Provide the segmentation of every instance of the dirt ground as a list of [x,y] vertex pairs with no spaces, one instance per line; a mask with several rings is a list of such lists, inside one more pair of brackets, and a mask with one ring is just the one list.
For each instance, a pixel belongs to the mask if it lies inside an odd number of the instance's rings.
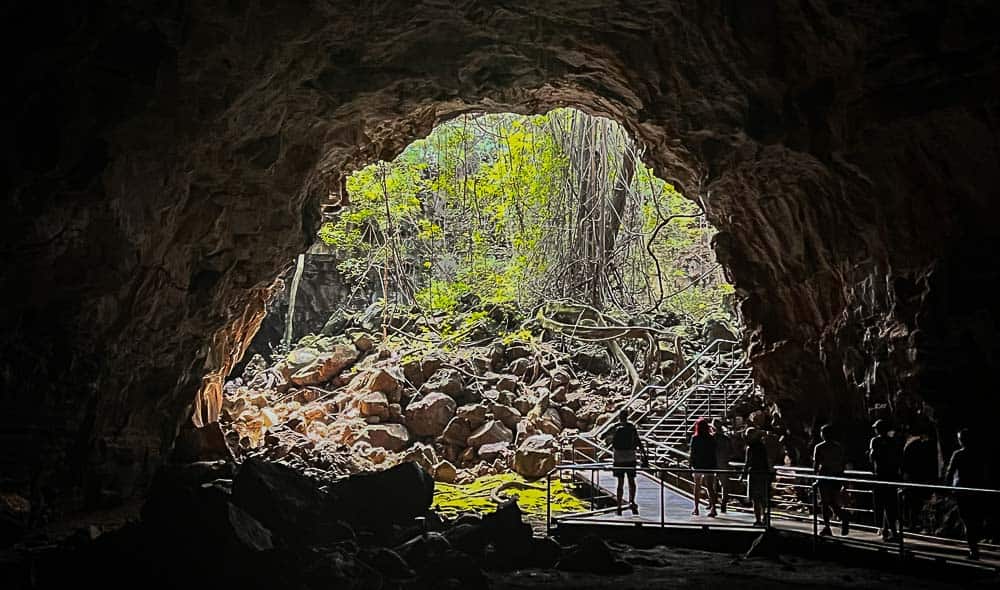
[[790,556],[776,560],[757,558],[739,561],[735,555],[657,546],[648,550],[615,545],[621,552],[622,558],[634,567],[632,573],[614,576],[563,572],[555,570],[527,570],[504,574],[491,574],[492,588],[502,590],[541,588],[576,590],[588,589],[647,590],[660,588],[714,590],[831,588],[837,589],[872,588],[891,588],[913,590],[953,588],[1000,588],[1000,578],[995,574],[975,579],[948,579],[944,574],[938,579],[919,577]]

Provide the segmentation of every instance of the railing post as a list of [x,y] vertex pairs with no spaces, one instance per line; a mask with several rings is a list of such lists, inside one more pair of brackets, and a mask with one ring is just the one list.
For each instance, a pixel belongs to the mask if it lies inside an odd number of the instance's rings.
[[595,479],[594,475],[595,471],[592,467],[590,470],[590,508],[592,512],[595,508],[595,498],[596,492]]
[[551,537],[551,525],[552,521],[551,512],[551,479],[553,471],[550,471],[546,477],[547,481],[546,490],[546,535]]
[[898,537],[899,553],[901,560],[905,559],[904,535],[901,517],[902,513],[904,490],[902,486],[897,487],[896,499],[897,507],[895,511],[897,518],[897,523],[892,523],[895,529],[896,528]]
[[772,485],[771,479],[772,478],[768,477],[766,489],[765,502],[765,530],[771,528],[771,507]]
[[663,472],[659,472],[660,490],[660,520],[661,528],[665,527],[665,489],[664,476]]
[[818,537],[818,480],[813,482],[811,488],[813,519],[813,550],[815,554],[817,549]]

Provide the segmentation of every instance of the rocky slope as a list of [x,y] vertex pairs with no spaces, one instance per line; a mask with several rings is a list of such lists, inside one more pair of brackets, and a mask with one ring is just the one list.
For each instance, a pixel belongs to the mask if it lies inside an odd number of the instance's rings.
[[[361,312],[338,311],[324,326],[327,335],[307,335],[271,365],[259,354],[247,363],[242,375],[225,382],[221,417],[229,447],[241,458],[258,457],[328,477],[387,468],[414,460],[438,481],[466,483],[480,476],[513,471],[530,480],[546,475],[575,436],[613,418],[620,404],[633,393],[623,367],[616,367],[603,347],[560,339],[505,306],[473,307],[446,320],[459,327],[442,332],[444,318],[392,307],[383,318],[381,306],[375,305]],[[650,383],[669,380],[679,368],[675,345],[690,359],[703,346],[701,334],[686,338],[670,336],[657,342],[656,364],[645,364],[645,352],[634,349],[639,341],[621,340]],[[210,445],[192,446],[190,459],[203,458]],[[521,326],[512,335],[500,326]],[[680,332],[698,334],[695,330],[677,326]],[[381,334],[384,321],[388,336]]]
[[981,384],[996,375],[997,189],[999,185],[997,3],[985,1],[878,3],[854,0],[679,2],[573,0],[528,7],[502,3],[393,2],[197,3],[128,2],[19,4],[4,13],[8,95],[4,99],[6,204],[0,223],[5,330],[0,341],[4,486],[53,502],[111,503],[142,489],[170,449],[181,424],[214,420],[222,405],[222,382],[256,331],[273,277],[312,239],[319,207],[347,171],[396,153],[443,118],[468,110],[540,111],[567,104],[619,119],[647,148],[648,163],[692,198],[700,198],[718,230],[717,253],[736,286],[758,379],[778,403],[788,425],[806,437],[820,419],[863,420],[872,412],[889,412],[904,421],[926,414],[944,430],[997,415],[996,396],[981,396]]

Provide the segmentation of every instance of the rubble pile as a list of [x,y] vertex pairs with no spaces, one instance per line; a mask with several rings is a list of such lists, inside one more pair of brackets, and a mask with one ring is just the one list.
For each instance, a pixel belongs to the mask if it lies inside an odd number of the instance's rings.
[[[380,317],[374,308],[355,314],[337,313],[320,334],[306,336],[270,364],[259,354],[246,364],[242,375],[225,383],[222,422],[231,448],[242,458],[256,457],[333,476],[384,469],[412,460],[438,481],[463,484],[485,475],[514,471],[528,479],[541,477],[556,464],[561,447],[574,435],[610,419],[614,410],[631,392],[626,377],[617,373],[604,347],[563,342],[524,330],[503,337],[498,321],[511,322],[501,314],[472,309],[465,315],[479,320],[464,334],[474,342],[457,346],[428,327],[436,321],[411,310]],[[660,372],[674,371],[679,362],[673,342],[660,342]],[[390,336],[382,337],[382,321],[386,322]]]

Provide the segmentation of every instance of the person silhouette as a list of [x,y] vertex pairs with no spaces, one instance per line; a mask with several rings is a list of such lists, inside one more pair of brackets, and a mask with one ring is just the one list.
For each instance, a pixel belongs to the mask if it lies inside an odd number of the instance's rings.
[[[955,487],[984,487],[987,483],[986,464],[969,430],[963,429],[957,433],[957,439],[960,446],[951,456],[946,473],[946,482]],[[985,508],[983,498],[976,493],[957,491],[955,495],[959,510],[960,517],[965,527],[970,559],[979,560],[979,542],[982,537]]]
[[617,480],[617,514],[621,516],[623,508],[622,506],[624,481],[627,476],[629,484],[629,506],[634,514],[638,514],[638,506],[635,501],[636,489],[637,450],[641,452],[644,464],[648,464],[648,457],[635,425],[628,420],[627,411],[623,410],[619,414],[619,422],[614,432],[612,441],[613,461],[613,472]]
[[[826,424],[820,430],[821,442],[815,446],[813,454],[813,468],[818,475],[834,477],[843,477],[845,469],[845,454],[842,446],[832,439],[832,425]],[[820,479],[817,485],[822,506],[822,515],[824,523],[824,527],[820,534],[824,536],[831,536],[830,523],[831,511],[841,520],[841,535],[847,535],[849,531],[849,517],[842,503],[843,482]]]
[[707,487],[709,511],[707,516],[712,517],[717,516],[716,507],[717,495],[713,470],[717,469],[717,458],[716,441],[711,430],[709,421],[705,418],[700,418],[694,422],[694,431],[689,446],[689,463],[693,471],[694,491],[694,508],[691,514],[695,516],[700,514],[699,507],[702,486]]
[[[889,421],[884,419],[877,419],[872,426],[876,434],[870,441],[868,456],[872,465],[873,474],[876,480],[891,481],[898,481],[900,477],[900,471],[901,455],[895,440],[890,436],[891,427]],[[898,500],[895,486],[876,484],[873,488],[874,521],[884,541],[890,541],[898,538],[897,528]]]

